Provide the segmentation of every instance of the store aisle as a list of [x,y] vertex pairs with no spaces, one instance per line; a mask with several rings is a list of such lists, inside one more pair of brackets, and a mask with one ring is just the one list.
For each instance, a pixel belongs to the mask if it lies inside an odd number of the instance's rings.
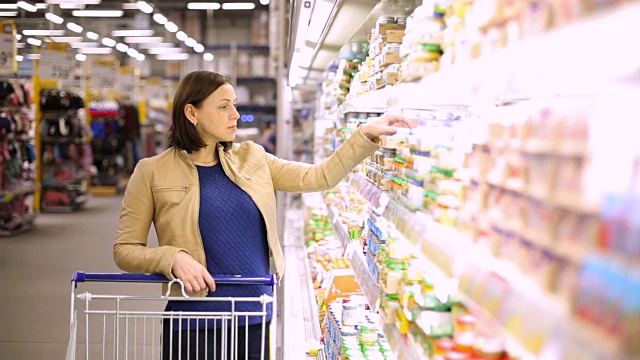
[[[118,271],[112,259],[112,246],[115,235],[122,197],[107,198],[93,197],[84,209],[75,213],[53,214],[40,214],[36,222],[37,228],[31,232],[11,238],[0,238],[0,360],[64,359],[69,335],[70,278],[74,270],[97,272],[111,272]],[[136,293],[159,294],[159,285],[135,286]],[[101,288],[110,291],[132,290],[131,286],[112,284]],[[153,232],[150,237],[155,238]]]

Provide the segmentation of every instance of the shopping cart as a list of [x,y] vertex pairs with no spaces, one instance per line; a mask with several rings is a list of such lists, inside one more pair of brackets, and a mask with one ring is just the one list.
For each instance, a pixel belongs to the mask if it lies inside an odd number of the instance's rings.
[[[248,359],[249,346],[256,347],[255,341],[249,345],[249,337],[243,335],[249,332],[249,319],[261,319],[258,325],[252,323],[253,329],[261,329],[260,359],[265,360],[265,346],[268,341],[269,357],[275,360],[276,292],[275,275],[257,277],[213,276],[217,285],[253,285],[272,286],[274,296],[264,295],[257,297],[205,297],[191,298],[186,295],[183,283],[177,279],[169,281],[164,275],[152,275],[117,273],[87,273],[77,271],[72,279],[69,341],[66,360],[115,359],[190,360],[213,360]],[[100,295],[87,292],[77,293],[77,284],[86,282],[169,283],[167,292],[164,296]],[[231,311],[205,312],[165,311],[166,301],[210,301],[225,302]],[[242,303],[258,303],[251,308],[260,308],[260,311],[239,311]],[[170,290],[174,284],[182,288],[182,296],[169,296]],[[273,314],[269,327],[268,340],[265,335],[268,310]],[[239,357],[243,350],[246,356]]]

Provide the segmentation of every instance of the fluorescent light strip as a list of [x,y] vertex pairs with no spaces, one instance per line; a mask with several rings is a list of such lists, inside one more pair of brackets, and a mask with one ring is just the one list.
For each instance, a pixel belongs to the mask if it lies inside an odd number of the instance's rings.
[[126,51],[127,55],[128,55],[135,58],[139,53],[136,49],[132,48],[130,48]]
[[84,39],[81,37],[51,37],[50,39],[55,42],[62,42],[73,43],[82,41]]
[[67,28],[72,31],[78,33],[82,33],[83,31],[83,27],[75,23],[71,22],[69,23],[67,23]]
[[188,39],[189,38],[187,34],[186,33],[182,31],[178,31],[176,34],[176,38],[181,41],[184,41]]
[[135,3],[123,3],[122,6],[123,10],[137,10],[139,9],[137,4]]
[[145,49],[164,48],[172,48],[176,45],[172,43],[140,43],[136,45],[138,46],[137,47],[141,49]]
[[23,30],[22,33],[26,36],[61,36],[65,34],[65,30]]
[[255,3],[242,2],[240,3],[223,3],[222,5],[222,9],[225,10],[251,10],[255,8]]
[[140,53],[136,56],[136,60],[141,61],[143,61],[145,59],[145,55],[141,53]]
[[21,34],[17,34],[16,32],[15,36],[16,40],[20,41],[22,37],[22,36]]
[[97,33],[90,31],[86,33],[86,37],[92,40],[98,40],[100,36]]
[[118,51],[122,52],[126,52],[129,48],[129,46],[125,44],[121,43],[119,43],[115,46]]
[[29,38],[25,41],[28,43],[35,46],[40,46],[42,43],[42,41],[38,39],[34,38]]
[[74,43],[70,43],[70,46],[73,48],[80,48],[99,47],[100,45],[100,44],[96,42],[76,42]]
[[208,3],[210,2],[192,2],[187,4],[187,9],[194,10],[219,10],[221,7],[220,3],[214,2]]
[[59,7],[64,10],[75,9],[85,9],[86,5],[84,4],[60,4]]
[[310,20],[306,33],[306,40],[314,43],[314,44],[318,42],[321,36],[325,26],[330,16],[333,9],[333,3],[326,1],[320,0],[316,1],[313,9],[313,15]]
[[102,40],[102,44],[109,47],[114,47],[117,43],[116,41],[110,38],[103,38]]
[[198,53],[202,53],[204,51],[204,47],[203,45],[198,43],[199,44],[196,44],[193,48],[194,51]]
[[81,48],[77,49],[79,53],[84,54],[109,54],[111,53],[113,49],[108,47],[97,47],[95,48]]
[[19,43],[16,43],[16,48],[20,49],[25,48],[26,44],[21,42],[17,42]]
[[271,0],[261,0],[259,1],[261,5],[269,5],[270,1]]
[[87,59],[87,56],[84,54],[80,54],[80,53],[75,55],[75,59],[78,61],[83,62]]
[[164,37],[126,37],[122,40],[127,43],[160,43],[164,41]]
[[168,19],[163,15],[159,13],[155,13],[152,18],[157,23],[161,25],[165,25],[168,21]]
[[145,1],[138,1],[136,2],[138,9],[145,13],[151,13],[153,12],[153,8],[150,4]]
[[15,58],[15,60],[19,62],[23,61],[24,57],[23,55],[16,55]]
[[189,54],[185,53],[181,53],[179,54],[162,54],[156,55],[156,59],[159,60],[185,60],[189,59]]
[[41,54],[25,54],[24,56],[28,59],[39,59],[41,58]]
[[37,9],[47,9],[49,5],[50,4],[45,3],[36,3],[35,5]]
[[177,32],[179,28],[178,27],[176,24],[170,21],[169,20],[164,26],[166,30],[173,33]]
[[150,54],[163,54],[178,53],[182,53],[183,49],[182,48],[174,47],[166,48],[151,48],[146,51]]
[[45,14],[45,18],[51,22],[55,23],[56,24],[62,24],[64,21],[65,20],[61,17],[55,14],[49,12]]
[[0,4],[0,9],[5,10],[14,10],[18,9],[18,8],[17,4]]
[[93,5],[97,5],[101,4],[102,0],[47,0],[45,1],[49,4],[59,4],[57,5],[64,4],[78,4]]
[[17,16],[17,11],[0,11],[0,17],[12,17]]
[[17,3],[17,7],[29,12],[35,12],[39,9],[33,4],[25,1],[18,1]]
[[196,46],[198,44],[196,40],[192,38],[189,38],[184,41],[186,46],[192,47]]
[[150,36],[154,35],[154,31],[152,30],[112,30],[111,35],[115,37],[126,36]]
[[72,15],[76,17],[99,17],[103,18],[105,17],[110,18],[122,17],[124,13],[122,10],[73,10]]
[[203,59],[206,61],[212,61],[214,59],[214,55],[210,53],[206,53],[203,55]]

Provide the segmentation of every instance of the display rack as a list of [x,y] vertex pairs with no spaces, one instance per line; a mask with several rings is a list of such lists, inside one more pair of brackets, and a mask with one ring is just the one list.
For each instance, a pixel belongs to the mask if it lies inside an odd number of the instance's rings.
[[37,216],[34,205],[34,194],[40,188],[35,182],[35,160],[34,137],[31,90],[28,83],[7,77],[0,81],[3,97],[0,101],[0,143],[0,160],[0,236],[13,236],[26,232],[33,228]]

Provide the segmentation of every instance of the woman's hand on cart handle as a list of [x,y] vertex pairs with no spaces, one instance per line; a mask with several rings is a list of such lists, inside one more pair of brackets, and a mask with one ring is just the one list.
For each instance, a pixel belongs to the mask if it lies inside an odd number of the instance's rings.
[[215,291],[215,281],[206,268],[198,262],[190,255],[184,251],[180,251],[176,255],[173,262],[172,269],[173,275],[182,281],[187,292],[192,293],[207,289],[211,292]]
[[406,128],[413,128],[418,127],[416,123],[401,115],[387,113],[375,120],[360,127],[363,133],[363,134],[373,141],[377,140],[382,135],[394,135],[399,127]]

